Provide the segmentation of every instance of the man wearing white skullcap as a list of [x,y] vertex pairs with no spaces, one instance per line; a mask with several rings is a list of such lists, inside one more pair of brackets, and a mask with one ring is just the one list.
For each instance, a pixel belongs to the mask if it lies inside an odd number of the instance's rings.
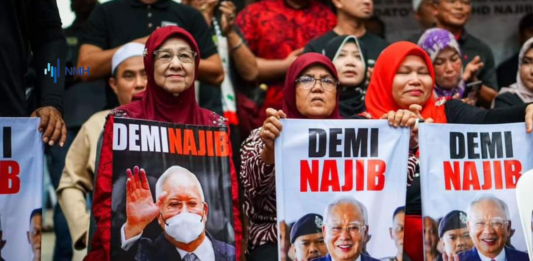
[[[73,242],[75,248],[79,250],[86,248],[90,217],[86,210],[87,209],[85,195],[93,190],[93,186],[97,145],[105,120],[109,110],[97,112],[83,124],[72,144],[66,156],[65,165],[57,191],[58,199],[68,224]],[[139,43],[128,43],[117,50],[112,58],[112,76],[109,80],[109,84],[118,97],[120,105],[124,105],[130,103],[134,95],[141,93],[145,90],[147,80],[143,60],[143,56],[144,45]]]

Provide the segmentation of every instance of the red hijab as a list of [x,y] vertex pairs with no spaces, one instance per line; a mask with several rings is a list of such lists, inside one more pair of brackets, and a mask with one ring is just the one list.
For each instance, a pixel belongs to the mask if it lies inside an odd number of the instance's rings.
[[[296,118],[303,119],[307,118],[298,111],[296,104],[296,80],[306,69],[312,65],[321,65],[327,69],[338,82],[338,76],[334,65],[326,56],[316,53],[308,53],[303,55],[302,55],[295,60],[289,68],[287,72],[283,91],[284,93],[283,110],[286,114],[288,118]],[[339,102],[340,92],[337,87],[336,103],[334,111],[326,119],[341,119],[339,111]]]
[[[394,100],[392,94],[392,85],[397,71],[407,56],[412,55],[421,57],[425,62],[428,67],[433,82],[435,82],[434,69],[430,58],[425,51],[415,44],[408,42],[397,42],[392,44],[381,53],[376,62],[371,78],[370,84],[366,93],[365,102],[367,111],[373,118],[378,119],[386,113],[390,111],[396,111],[400,109]],[[423,106],[421,114],[424,118],[432,118],[435,123],[446,123],[447,121],[444,106],[437,106],[434,97],[432,88],[431,95],[428,100]]]
[[154,53],[168,38],[177,38],[182,39],[188,43],[193,51],[197,53],[195,60],[195,81],[198,75],[198,68],[200,60],[200,51],[193,37],[185,30],[176,26],[165,26],[154,31],[148,39],[145,46],[144,63],[147,79],[147,86],[144,92],[141,100],[133,102],[118,109],[124,111],[127,117],[181,124],[188,124],[210,126],[216,125],[213,121],[215,114],[211,111],[200,108],[196,101],[195,95],[194,80],[190,87],[177,96],[172,95],[156,84],[154,78],[154,63],[155,65]]

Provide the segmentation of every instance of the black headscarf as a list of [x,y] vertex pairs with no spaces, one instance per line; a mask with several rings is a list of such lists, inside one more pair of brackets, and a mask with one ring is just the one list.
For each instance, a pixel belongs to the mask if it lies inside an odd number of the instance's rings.
[[366,92],[367,66],[365,58],[366,56],[366,52],[355,36],[339,36],[330,40],[323,51],[323,54],[333,61],[336,59],[344,45],[351,42],[355,43],[360,51],[361,56],[364,66],[364,76],[362,82],[358,86],[354,87],[340,86],[340,101],[339,105],[340,109],[340,113],[343,118],[354,118],[356,115],[365,111],[365,103],[364,99]]

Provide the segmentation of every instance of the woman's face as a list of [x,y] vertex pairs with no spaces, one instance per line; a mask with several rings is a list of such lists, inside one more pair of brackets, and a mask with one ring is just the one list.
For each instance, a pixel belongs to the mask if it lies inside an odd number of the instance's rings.
[[431,96],[433,83],[428,67],[422,58],[418,56],[408,55],[398,69],[394,78],[392,90],[393,99],[400,108],[404,109],[408,109],[410,105],[415,104],[423,106]]
[[436,85],[442,88],[447,89],[453,89],[457,87],[462,77],[461,73],[462,69],[462,61],[460,55],[457,51],[450,47],[440,50],[440,52],[433,63],[434,67]]
[[533,91],[533,48],[531,48],[525,53],[524,57],[521,62],[520,71],[519,69],[521,79],[526,88]]
[[[320,119],[327,118],[335,110],[337,99],[336,100],[337,90],[337,82],[330,72],[321,65],[314,65],[309,67],[302,73],[300,75],[296,84],[296,105],[299,112],[305,117],[313,119]],[[320,79],[317,81],[314,79]]]
[[193,84],[195,77],[195,54],[188,43],[182,39],[173,37],[166,40],[156,52],[155,56],[154,73],[154,77],[155,83],[166,91],[175,95],[176,95],[188,89]]
[[351,87],[355,87],[359,86],[362,82],[364,78],[365,70],[364,63],[362,59],[360,51],[357,46],[354,42],[349,42],[344,45],[339,54],[333,62],[336,68],[338,74],[339,80],[342,86]]

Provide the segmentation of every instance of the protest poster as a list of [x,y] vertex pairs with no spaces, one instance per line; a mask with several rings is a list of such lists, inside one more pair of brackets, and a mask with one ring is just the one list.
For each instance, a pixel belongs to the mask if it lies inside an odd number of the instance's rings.
[[[120,118],[115,118],[113,128],[113,171],[111,260],[176,260],[185,259],[186,252],[193,252],[202,260],[215,260],[222,256],[235,256],[234,233],[231,193],[229,136],[226,127],[212,127],[188,125],[177,125],[168,123]],[[206,242],[207,249],[202,247]]]
[[516,194],[518,207],[523,228],[523,232],[527,243],[527,250],[531,260],[533,260],[533,195],[533,169],[531,169],[522,175],[522,176],[518,182],[516,189]]
[[10,261],[15,260],[40,260],[41,248],[42,196],[44,157],[43,143],[41,139],[41,135],[38,131],[39,118],[0,118],[0,260]]
[[[407,183],[407,169],[409,138],[409,128],[391,128],[385,120],[312,120],[282,119],[283,130],[275,143],[275,160],[277,212],[278,227],[291,225],[290,235],[282,235],[278,228],[278,236],[282,238],[290,238],[293,253],[288,254],[295,256],[297,260],[309,260],[326,254],[337,260],[355,260],[361,256],[363,261],[386,257],[397,256],[397,245],[403,245],[403,237],[393,240],[391,236],[395,211],[400,207],[404,207]],[[309,244],[314,244],[320,251],[304,251]],[[369,255],[359,255],[363,251]]]
[[[438,124],[422,124],[419,131],[420,153],[420,169],[422,193],[423,217],[433,221],[425,224],[425,230],[432,230],[436,233],[426,233],[426,242],[437,242],[430,245],[425,244],[426,251],[435,251],[440,240],[447,254],[463,253],[459,256],[461,261],[477,260],[478,255],[495,258],[489,255],[501,253],[504,249],[508,260],[524,260],[522,255],[527,250],[517,205],[515,191],[517,183],[523,173],[533,167],[533,135],[526,133],[525,123],[516,123],[512,124],[482,125]],[[457,240],[462,240],[463,244],[457,244]]]

